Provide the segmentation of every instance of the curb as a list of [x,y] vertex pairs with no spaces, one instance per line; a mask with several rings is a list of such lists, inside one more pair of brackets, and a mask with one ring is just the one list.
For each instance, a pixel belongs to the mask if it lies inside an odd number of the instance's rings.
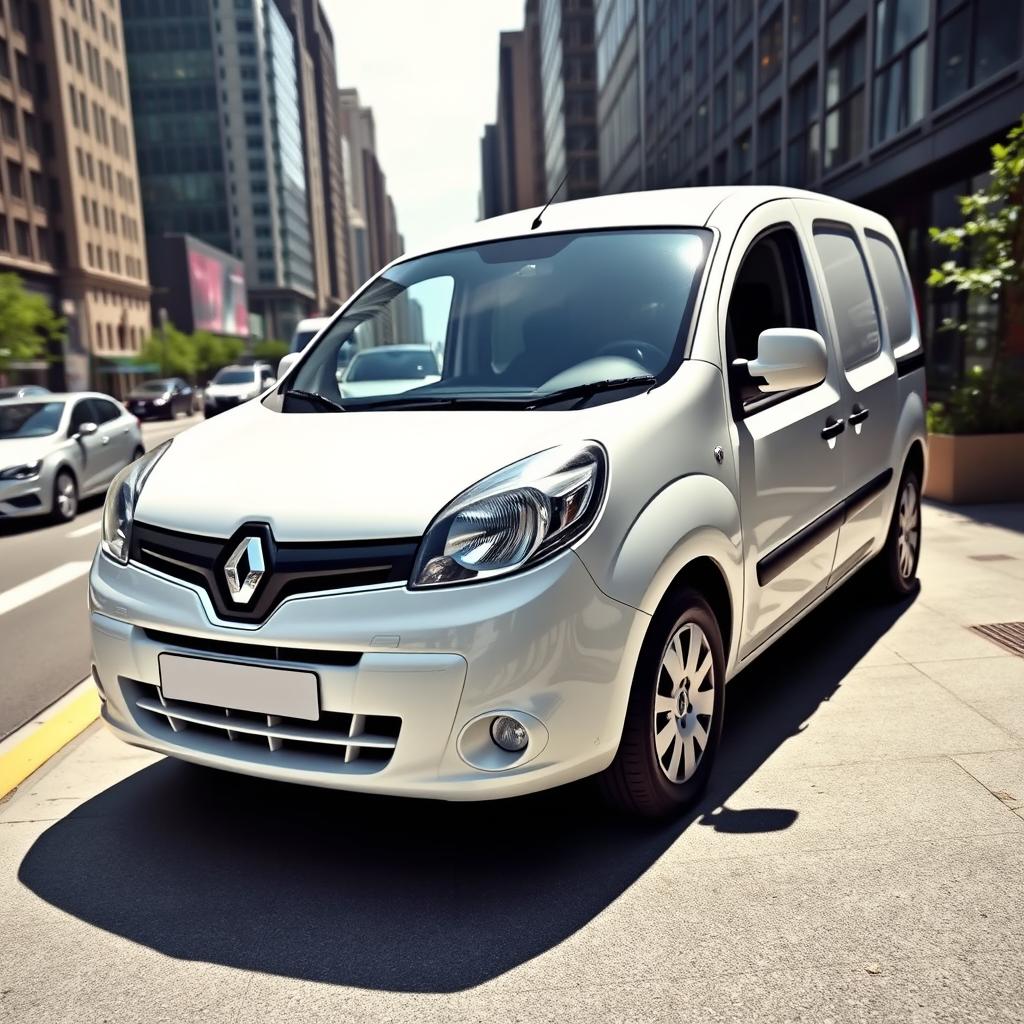
[[6,797],[34,772],[89,726],[99,716],[100,704],[97,690],[91,678],[86,678],[63,697],[59,699],[0,743],[0,800]]

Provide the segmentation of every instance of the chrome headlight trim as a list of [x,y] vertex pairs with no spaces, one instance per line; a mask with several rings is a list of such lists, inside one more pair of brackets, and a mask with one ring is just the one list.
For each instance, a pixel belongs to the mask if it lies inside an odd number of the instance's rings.
[[169,439],[128,465],[115,476],[107,492],[102,515],[101,547],[105,554],[123,564],[127,564],[131,543],[131,533],[137,501],[145,483],[156,464],[170,446],[173,439]]
[[593,523],[602,507],[608,478],[608,460],[604,447],[590,440],[576,445],[563,445],[534,454],[500,470],[463,492],[437,515],[426,532],[417,555],[409,583],[410,590],[453,585],[490,579],[527,569],[565,549],[583,535]]

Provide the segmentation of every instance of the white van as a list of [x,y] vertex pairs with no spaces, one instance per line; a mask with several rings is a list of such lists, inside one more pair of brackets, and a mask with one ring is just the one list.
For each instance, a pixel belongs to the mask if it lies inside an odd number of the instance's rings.
[[[708,781],[722,732],[725,684],[856,571],[871,569],[879,596],[906,595],[914,587],[921,541],[920,496],[926,458],[923,351],[905,263],[891,225],[877,214],[824,196],[778,188],[710,188],[620,195],[553,205],[533,231],[534,210],[478,223],[435,249],[394,262],[357,293],[310,349],[288,359],[273,391],[151,451],[118,478],[110,492],[90,584],[95,670],[107,723],[125,741],[192,761],[274,779],[378,793],[460,800],[509,797],[596,775],[611,800],[641,815],[668,815],[694,802]],[[435,379],[360,396],[342,394],[338,362],[366,334],[378,345],[413,334],[438,355]]]
[[300,320],[296,327],[291,340],[289,349],[291,353],[301,352],[320,331],[330,323],[330,317],[317,317]]

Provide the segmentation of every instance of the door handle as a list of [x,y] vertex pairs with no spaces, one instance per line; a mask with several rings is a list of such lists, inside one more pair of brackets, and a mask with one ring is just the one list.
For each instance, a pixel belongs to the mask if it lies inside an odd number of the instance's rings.
[[829,417],[825,425],[821,431],[821,437],[824,439],[830,439],[836,437],[845,430],[845,421],[841,418]]
[[109,435],[105,435],[104,437],[103,435],[101,442],[104,446],[110,443],[110,439]]
[[849,424],[856,425],[867,419],[869,415],[869,410],[858,403],[853,406],[853,409],[849,417]]

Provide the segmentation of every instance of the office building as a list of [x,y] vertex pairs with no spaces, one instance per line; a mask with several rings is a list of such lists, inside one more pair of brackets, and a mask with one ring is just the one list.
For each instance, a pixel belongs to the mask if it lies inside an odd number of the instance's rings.
[[595,26],[593,0],[539,0],[539,17],[541,101],[545,171],[545,199],[552,194],[564,178],[566,183],[558,198],[578,198],[596,194],[599,187],[596,96]]
[[342,146],[349,232],[349,255],[354,287],[358,287],[370,276],[402,253],[405,245],[398,229],[394,205],[387,191],[386,178],[378,160],[375,123],[372,109],[361,104],[357,89],[345,88],[338,91],[339,122],[343,141]]
[[111,390],[118,391],[117,360],[135,354],[149,330],[149,286],[135,158],[135,145],[123,47],[120,9],[112,0],[84,0],[76,5],[47,0],[6,0],[0,24],[0,272],[16,272],[28,288],[39,293],[68,320],[67,342],[53,363],[13,368],[19,377],[45,382],[54,387],[85,388],[100,381]]
[[642,188],[643,178],[641,96],[640,0],[595,0],[597,112],[598,129],[600,190],[604,194],[632,191]]
[[902,237],[925,327],[930,383],[940,388],[958,380],[969,366],[986,364],[985,310],[974,309],[975,338],[937,330],[944,318],[964,319],[964,299],[938,295],[924,285],[929,270],[943,255],[928,242],[928,226],[953,224],[958,218],[957,196],[974,189],[990,165],[989,146],[1003,136],[1024,112],[1024,3],[999,0],[660,0],[646,3],[643,12],[643,146],[645,187],[731,183],[781,183],[808,188],[860,203],[890,217]]
[[[330,282],[327,214],[317,101],[317,60],[309,53],[303,5],[297,0],[236,0],[231,5],[200,0],[180,0],[170,8],[150,0],[123,0],[129,71],[139,147],[139,168],[147,227],[150,234],[188,233],[241,259],[245,264],[250,306],[270,337],[289,338],[298,320],[329,305]],[[325,40],[319,24],[310,31],[323,72]]]

